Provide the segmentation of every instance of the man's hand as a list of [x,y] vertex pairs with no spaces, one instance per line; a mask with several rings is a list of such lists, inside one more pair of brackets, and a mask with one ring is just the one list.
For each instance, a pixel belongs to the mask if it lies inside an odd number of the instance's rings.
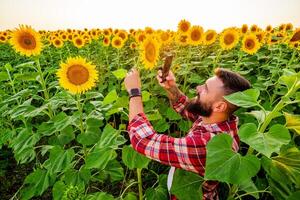
[[139,73],[135,68],[132,68],[127,74],[127,75],[124,81],[125,87],[128,92],[132,89],[135,88],[141,89],[141,83]]
[[173,75],[172,71],[169,71],[168,75],[166,77],[166,81],[162,82],[162,77],[161,79],[162,74],[162,70],[159,70],[157,75],[157,79],[159,83],[163,88],[167,90],[168,89],[169,89],[174,86],[176,86],[176,80],[174,74]]

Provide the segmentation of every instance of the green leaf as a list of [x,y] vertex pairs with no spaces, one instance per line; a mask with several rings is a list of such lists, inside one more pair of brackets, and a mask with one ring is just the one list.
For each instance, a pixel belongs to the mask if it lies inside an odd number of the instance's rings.
[[62,172],[72,167],[72,165],[71,163],[75,155],[75,153],[73,149],[64,150],[63,148],[59,146],[55,146],[50,150],[50,154],[49,159],[45,161],[45,168],[48,169],[51,174],[54,174],[58,172]]
[[55,180],[55,176],[50,174],[49,171],[44,170],[40,169],[37,169],[26,177],[24,182],[25,186],[21,191],[21,199],[31,199],[33,196],[42,195],[47,188],[53,184]]
[[68,126],[64,129],[60,131],[60,133],[57,137],[58,140],[60,145],[62,146],[69,143],[70,142],[74,139],[75,139],[75,136],[74,131],[71,125]]
[[87,185],[90,180],[91,176],[91,172],[90,170],[85,168],[86,167],[81,167],[80,170],[76,170],[72,168],[72,169],[67,170],[64,175],[64,182],[68,185],[78,186],[80,188],[84,188],[86,184]]
[[101,132],[101,137],[97,144],[96,145],[97,148],[110,147],[108,148],[117,149],[118,147],[118,146],[123,144],[127,141],[121,134],[120,136],[120,131],[113,128],[110,124],[106,124],[106,125],[104,128],[102,134]]
[[215,136],[211,139],[207,145],[207,155],[206,162],[205,179],[210,180],[216,180],[229,183],[237,184],[241,184],[245,180],[249,179],[255,175],[256,175],[260,167],[260,163],[257,157],[253,155],[242,156],[238,153],[234,152],[232,149],[232,137],[227,134],[220,134]]
[[62,181],[57,181],[54,185],[52,191],[53,200],[61,200],[67,187],[66,186]]
[[195,173],[179,169],[176,169],[174,175],[171,189],[171,193],[175,195],[179,200],[190,200],[201,199],[202,195],[202,189],[203,177],[202,177]]
[[268,157],[270,157],[273,152],[279,152],[280,148],[283,144],[287,144],[290,140],[290,136],[289,132],[285,126],[279,124],[273,125],[267,133],[261,133],[257,132],[257,128],[255,124],[251,123],[247,123],[247,124],[242,125],[239,131],[239,135],[241,140],[259,152],[267,156]]
[[99,192],[95,193],[88,195],[87,200],[115,200],[115,198],[111,195],[104,192]]
[[292,129],[298,134],[300,134],[300,115],[296,115],[290,114],[285,112],[284,114],[286,121],[286,126],[288,129]]
[[100,134],[101,132],[100,128],[101,124],[102,121],[96,118],[91,118],[93,117],[86,119],[86,129],[85,133],[80,134],[77,136],[77,140],[80,144],[90,146],[88,145],[92,145],[98,142],[100,138]]
[[110,180],[113,182],[123,180],[124,176],[124,170],[120,163],[116,160],[111,160],[107,165],[104,170],[106,173],[110,175]]
[[149,159],[141,154],[140,154],[134,150],[131,146],[124,146],[122,150],[122,159],[125,165],[130,169],[138,168],[142,169],[143,168],[147,168],[148,165],[150,161],[150,159]]
[[0,72],[0,82],[3,81],[9,80],[9,76],[8,76],[7,72]]
[[151,94],[147,91],[142,91],[142,101],[145,102],[149,101],[150,99]]
[[260,93],[258,89],[249,89],[242,92],[237,92],[223,97],[226,99],[226,100],[235,105],[242,107],[247,108],[251,107],[256,106],[259,104],[257,100],[259,96]]
[[105,168],[109,161],[113,159],[115,155],[116,154],[114,150],[110,148],[104,148],[100,149],[95,149],[90,153],[88,154],[85,163],[86,161],[86,168],[89,169],[96,168],[101,169],[101,170]]
[[125,200],[138,200],[136,194],[132,192],[131,192],[127,193],[127,194],[124,199]]
[[127,70],[123,69],[120,69],[116,70],[112,72],[115,77],[119,80],[120,80],[126,77],[127,73]]
[[168,124],[164,118],[163,118],[161,119],[157,122],[155,122],[153,123],[153,127],[155,130],[156,131],[161,133],[167,131],[170,127],[169,122]]
[[118,99],[118,96],[116,90],[112,90],[112,91],[108,93],[105,97],[103,101],[103,105],[102,103],[103,106],[109,104],[110,104]]
[[241,183],[240,183],[238,187],[239,187],[239,189],[248,193],[252,196],[257,199],[259,198],[259,193],[254,193],[259,190],[257,188],[256,186],[250,178],[249,180],[245,180]]
[[163,174],[159,175],[159,185],[155,188],[148,188],[145,193],[147,200],[164,200],[168,199],[169,193],[168,194],[167,183],[167,175]]
[[177,113],[174,109],[170,108],[168,108],[165,114],[168,119],[171,120],[177,120],[182,118],[180,114]]
[[9,145],[13,148],[14,152],[15,158],[18,162],[22,164],[23,163],[29,162],[33,160],[35,158],[36,154],[34,150],[34,148],[35,144],[39,141],[40,137],[38,134],[32,132],[32,130],[24,128],[18,133],[17,137],[13,139],[11,145]]
[[162,117],[158,110],[154,110],[154,113],[148,114],[146,114],[147,118],[149,121],[153,121],[162,119]]
[[268,181],[273,195],[277,199],[284,200],[293,195],[293,192],[295,192],[295,187],[298,188],[300,187],[300,161],[299,159],[300,155],[300,151],[295,147],[283,151],[277,156],[270,159],[266,157],[262,157],[262,165],[267,174]]
[[288,199],[286,200],[299,200],[300,195],[300,191],[298,191],[293,193],[288,197]]

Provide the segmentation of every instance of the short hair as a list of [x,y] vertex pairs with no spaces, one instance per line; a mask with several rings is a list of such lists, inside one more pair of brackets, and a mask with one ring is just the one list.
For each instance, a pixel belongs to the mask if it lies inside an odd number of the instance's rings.
[[[233,93],[246,90],[251,88],[251,85],[249,81],[237,73],[231,71],[227,69],[221,68],[216,68],[214,72],[215,74],[222,82],[223,83],[224,95],[228,95]],[[230,103],[229,104],[229,113],[232,114],[236,109],[237,111],[238,107]]]

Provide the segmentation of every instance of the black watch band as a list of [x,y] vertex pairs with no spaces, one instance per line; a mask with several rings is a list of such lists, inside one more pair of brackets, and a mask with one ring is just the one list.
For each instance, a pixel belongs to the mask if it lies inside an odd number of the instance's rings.
[[132,88],[129,92],[129,99],[133,97],[140,96],[142,96],[141,91],[139,88]]

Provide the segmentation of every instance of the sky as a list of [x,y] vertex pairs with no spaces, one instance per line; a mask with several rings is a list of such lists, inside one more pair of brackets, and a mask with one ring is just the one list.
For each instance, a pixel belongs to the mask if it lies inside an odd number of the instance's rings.
[[268,25],[277,26],[283,23],[291,23],[296,27],[300,27],[300,0],[196,0],[0,0],[0,30],[11,29],[17,28],[19,24],[27,24],[38,30],[44,29],[48,30],[52,30],[72,28],[76,29],[91,28],[109,28],[107,27],[127,29],[134,28],[142,28],[149,26],[155,29],[167,29],[176,30],[178,22],[182,19],[190,21],[192,25],[200,25],[206,29],[214,29],[218,31],[231,26],[240,26],[243,24],[256,24],[263,28]]

